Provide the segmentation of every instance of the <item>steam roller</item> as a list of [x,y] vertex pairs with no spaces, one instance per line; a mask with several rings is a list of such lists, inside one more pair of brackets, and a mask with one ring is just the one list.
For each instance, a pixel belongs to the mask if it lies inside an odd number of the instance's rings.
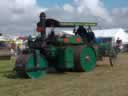
[[84,72],[88,72],[93,70],[96,66],[96,56],[95,52],[93,48],[88,46],[76,46],[74,49],[75,53],[74,56],[75,70],[77,71]]
[[[45,13],[41,13],[40,16],[40,20],[37,24],[37,32],[39,32],[39,36],[38,36],[34,38],[30,37],[28,37],[28,41],[27,48],[23,50],[19,56],[17,58],[15,66],[15,69],[18,77],[27,77],[36,79],[42,77],[51,70],[55,72],[66,72],[70,70],[72,70],[78,72],[88,72],[94,70],[94,69],[96,65],[96,54],[95,50],[91,47],[89,43],[92,39],[88,38],[90,33],[88,34],[85,29],[82,25],[87,26],[93,26],[97,25],[95,23],[83,22],[60,22],[56,20],[52,19],[46,19],[46,17]],[[68,35],[68,36],[64,34],[63,36],[59,36],[55,34],[54,29],[55,27],[60,28],[74,27],[74,35]],[[50,28],[48,27],[52,28],[51,33],[46,36],[46,29],[47,27]],[[79,26],[78,30],[76,32],[75,27],[75,26]]]

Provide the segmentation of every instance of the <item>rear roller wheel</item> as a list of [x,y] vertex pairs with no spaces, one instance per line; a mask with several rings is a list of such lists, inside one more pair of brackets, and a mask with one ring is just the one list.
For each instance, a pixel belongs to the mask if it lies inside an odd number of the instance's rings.
[[88,72],[91,71],[95,68],[96,64],[96,54],[93,48],[88,46],[79,46],[75,47],[75,51],[74,49],[75,53],[74,58],[75,68],[77,71],[86,72],[84,71]]

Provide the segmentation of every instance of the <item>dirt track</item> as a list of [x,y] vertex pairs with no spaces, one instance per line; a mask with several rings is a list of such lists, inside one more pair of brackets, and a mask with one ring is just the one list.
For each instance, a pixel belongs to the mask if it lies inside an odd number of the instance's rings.
[[[97,62],[99,63],[95,70],[91,72],[87,73],[76,73],[56,74],[50,74],[40,79],[36,80],[32,80],[28,79],[29,80],[21,79],[14,79],[8,78],[0,72],[0,92],[1,96],[128,96],[128,90],[127,92],[128,86],[128,65],[127,63],[128,59],[128,55],[126,54],[124,54],[119,56],[117,61],[113,68],[109,65],[107,60],[106,60],[102,62]],[[6,69],[2,69],[3,71],[7,69],[4,67],[8,67],[4,65],[0,65],[0,68],[5,68]]]

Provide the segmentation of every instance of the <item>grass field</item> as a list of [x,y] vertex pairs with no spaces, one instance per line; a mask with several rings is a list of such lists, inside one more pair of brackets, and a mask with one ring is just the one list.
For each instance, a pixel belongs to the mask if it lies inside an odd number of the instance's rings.
[[128,55],[126,54],[120,54],[113,68],[109,65],[107,60],[105,60],[102,62],[98,62],[98,66],[96,68],[93,72],[85,73],[74,73],[56,74],[49,74],[37,80],[25,79],[19,79],[11,78],[12,73],[11,71],[13,68],[15,60],[13,57],[11,61],[0,61],[0,96],[128,96],[128,90],[127,92],[128,86]]

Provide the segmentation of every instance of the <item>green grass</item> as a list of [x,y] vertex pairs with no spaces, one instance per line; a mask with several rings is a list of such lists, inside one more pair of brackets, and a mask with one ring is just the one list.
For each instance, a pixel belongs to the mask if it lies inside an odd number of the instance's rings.
[[49,74],[37,80],[27,79],[10,78],[13,77],[13,73],[11,72],[14,66],[15,60],[13,57],[11,61],[0,61],[0,96],[128,96],[128,90],[127,92],[128,86],[128,74],[127,76],[128,70],[128,66],[127,62],[128,56],[126,53],[125,55],[121,55],[119,56],[117,61],[115,64],[114,68],[111,68],[107,60],[106,60],[102,62],[98,62],[98,66],[94,71],[87,73],[74,73],[56,74]]

